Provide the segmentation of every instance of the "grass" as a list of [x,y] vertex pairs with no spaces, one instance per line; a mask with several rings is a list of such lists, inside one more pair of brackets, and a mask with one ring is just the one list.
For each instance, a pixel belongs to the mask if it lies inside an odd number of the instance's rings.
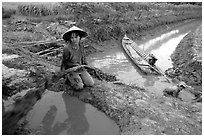
[[61,22],[69,20],[76,22],[76,25],[85,29],[89,31],[89,36],[88,38],[92,41],[97,43],[113,39],[120,39],[126,33],[135,36],[139,35],[142,31],[150,30],[160,25],[166,25],[190,19],[202,18],[202,7],[197,5],[201,3],[193,3],[194,5],[186,3],[154,3],[150,2],[146,3],[138,2],[100,2],[66,2],[54,4],[52,3],[25,3],[21,3],[17,7],[17,13],[24,16],[28,17],[31,21],[39,23],[43,21],[54,22]]

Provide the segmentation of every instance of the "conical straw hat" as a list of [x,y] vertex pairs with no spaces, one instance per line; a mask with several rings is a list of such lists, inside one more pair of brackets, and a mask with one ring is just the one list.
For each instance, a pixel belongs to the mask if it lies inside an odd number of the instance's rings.
[[83,30],[75,26],[72,27],[67,31],[63,34],[63,38],[64,40],[68,40],[69,39],[72,32],[75,32],[79,34],[81,38],[84,37],[86,37],[88,35],[87,32],[86,32]]

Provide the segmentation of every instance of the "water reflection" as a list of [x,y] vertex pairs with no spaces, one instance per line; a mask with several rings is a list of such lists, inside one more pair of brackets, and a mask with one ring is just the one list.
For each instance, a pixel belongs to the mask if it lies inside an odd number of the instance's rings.
[[156,56],[158,60],[157,59],[156,65],[159,66],[164,72],[167,69],[172,67],[172,62],[170,57],[173,52],[183,37],[189,33],[184,33],[186,34],[182,34],[174,38],[172,38],[165,42],[161,43],[161,45],[159,49],[153,50],[150,52],[152,53]]
[[171,36],[176,34],[179,33],[179,30],[173,30],[169,32],[161,35],[161,36],[158,37],[148,41],[148,42],[145,43],[140,45],[139,47],[144,50],[147,50],[148,48],[153,46],[156,45],[156,44],[166,40],[170,38]]
[[127,67],[127,71],[123,70],[124,71],[118,71],[117,73],[117,77],[120,81],[124,83],[132,85],[130,84],[137,84],[142,86],[144,82],[144,78],[143,80],[142,75],[138,75],[140,74],[136,72],[138,71],[133,67],[129,67],[128,69]]
[[33,134],[54,135],[66,135],[97,134],[119,134],[119,129],[117,125],[110,119],[104,114],[89,104],[87,104],[79,100],[78,98],[72,97],[65,93],[57,93],[50,91],[49,91],[44,94],[42,99],[38,102],[36,103],[34,107],[29,113],[27,116],[27,120],[29,121],[29,125],[26,125],[33,130]]
[[[93,58],[92,58],[90,62],[91,62],[91,65],[96,67],[98,68],[102,68],[106,67],[104,68],[109,68],[117,64],[123,63],[124,62],[128,62],[124,56],[122,52],[115,52],[111,55],[107,55],[104,57],[99,57],[101,56]],[[94,62],[91,61],[94,60]]]
[[50,108],[47,112],[45,116],[42,121],[42,134],[48,135],[59,134],[60,134],[61,130],[62,132],[66,126],[61,124],[60,125],[57,123],[55,124],[53,128],[52,127],[53,124],[56,116],[57,111],[57,107],[55,105],[51,105],[53,106],[50,106]]
[[67,118],[62,122],[56,122],[52,129],[52,125],[53,125],[56,115],[57,111],[57,107],[54,105],[50,106],[50,108],[48,112],[46,114],[42,121],[43,134],[47,135],[52,134],[50,135],[62,134],[73,135],[77,135],[84,134],[89,128],[89,124],[85,116],[85,103],[84,103],[80,101],[75,98],[73,98],[64,93],[62,95],[63,100],[65,104],[66,114],[67,112]]
[[135,84],[140,86],[141,87],[150,87],[154,86],[155,82],[159,80],[159,76],[153,75],[147,75],[143,73],[139,70],[134,67],[127,67],[126,70],[120,71],[117,72],[117,76],[120,81],[127,84]]
[[66,114],[67,112],[68,118],[63,122],[68,123],[69,123],[69,127],[71,127],[67,130],[67,134],[84,134],[89,128],[89,124],[85,116],[85,103],[84,103],[76,98],[71,97],[64,93],[63,93],[62,97],[64,101],[66,109]]

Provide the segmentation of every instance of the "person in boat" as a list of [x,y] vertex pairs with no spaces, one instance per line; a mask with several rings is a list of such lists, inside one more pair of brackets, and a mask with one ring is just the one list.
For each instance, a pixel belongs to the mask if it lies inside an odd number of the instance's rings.
[[180,92],[188,86],[184,83],[186,82],[181,82],[175,86],[171,87],[169,87],[165,89],[164,90],[163,92],[164,96],[170,96],[178,98],[180,98],[179,95]]
[[155,66],[156,61],[158,60],[153,54],[149,54],[150,56],[149,60],[148,60],[150,65]]
[[[87,62],[85,57],[84,48],[81,43],[81,38],[83,38],[87,36],[89,34],[83,30],[75,26],[72,26],[68,31],[63,34],[63,38],[66,44],[65,45],[63,48],[63,53],[61,65],[61,70],[66,70],[70,68],[75,67],[79,65],[87,65]],[[84,89],[82,88],[85,86],[92,86],[94,85],[94,81],[90,74],[89,74],[85,68],[81,68],[80,71],[74,72],[74,71],[67,74],[67,81],[70,85],[72,87],[76,90]]]

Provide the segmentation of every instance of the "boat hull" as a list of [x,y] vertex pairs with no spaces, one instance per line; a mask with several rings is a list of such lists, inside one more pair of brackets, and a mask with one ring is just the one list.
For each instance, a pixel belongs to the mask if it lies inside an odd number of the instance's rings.
[[157,67],[155,65],[155,67],[150,65],[147,60],[148,60],[148,55],[137,48],[135,47],[136,45],[137,44],[130,39],[126,37],[126,38],[125,40],[125,36],[122,40],[122,46],[125,52],[125,53],[137,67],[141,70],[146,73],[157,74],[157,75],[161,74]]

